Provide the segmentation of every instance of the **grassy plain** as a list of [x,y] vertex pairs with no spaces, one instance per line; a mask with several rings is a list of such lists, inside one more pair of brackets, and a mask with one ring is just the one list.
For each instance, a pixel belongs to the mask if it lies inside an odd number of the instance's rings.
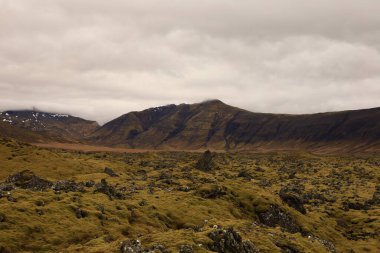
[[[375,156],[366,157],[320,156],[304,153],[269,153],[263,154],[241,153],[219,153],[213,155],[213,167],[209,172],[196,169],[196,162],[203,154],[187,152],[150,152],[134,153],[84,152],[42,148],[0,138],[0,180],[5,186],[8,176],[27,169],[39,177],[54,183],[61,180],[72,180],[76,182],[95,182],[95,186],[84,187],[82,191],[56,191],[49,189],[42,191],[17,187],[9,191],[3,191],[0,200],[0,252],[120,252],[120,244],[127,239],[138,239],[147,248],[162,244],[168,251],[179,252],[181,245],[190,245],[195,252],[211,252],[213,242],[208,234],[217,227],[233,227],[245,240],[249,240],[262,252],[380,252],[380,207],[376,201],[375,190],[380,184],[380,158]],[[271,226],[265,223],[260,215],[267,212],[274,206],[278,206],[300,228],[298,232],[289,232],[287,225],[278,224]],[[296,187],[307,214],[301,213],[281,199],[279,195],[280,189]],[[102,179],[123,194],[121,198],[95,190]],[[113,177],[103,172],[106,167],[112,169],[118,176]],[[83,215],[78,216],[78,209]]]

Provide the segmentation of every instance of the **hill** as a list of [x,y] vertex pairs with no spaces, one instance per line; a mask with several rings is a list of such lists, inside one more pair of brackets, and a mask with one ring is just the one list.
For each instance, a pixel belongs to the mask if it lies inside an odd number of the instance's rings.
[[298,115],[259,113],[251,112],[227,105],[217,99],[201,103],[191,104],[170,105],[148,109],[140,112],[131,112],[123,115],[118,118],[107,123],[95,131],[88,139],[92,143],[111,146],[123,146],[133,148],[160,149],[175,149],[194,150],[207,148],[217,150],[281,149],[296,149],[300,148],[317,149],[353,149],[364,150],[379,146],[380,136],[380,108],[338,112]]
[[[63,142],[77,142],[96,130],[99,126],[95,121],[91,121],[65,114],[51,113],[35,111],[7,111],[0,113],[0,122],[9,126],[13,127],[14,131],[7,127],[9,134],[14,138],[23,140],[24,138],[22,135],[44,136],[46,138],[36,138],[39,139],[48,139]],[[20,129],[24,129],[24,133],[21,133]]]

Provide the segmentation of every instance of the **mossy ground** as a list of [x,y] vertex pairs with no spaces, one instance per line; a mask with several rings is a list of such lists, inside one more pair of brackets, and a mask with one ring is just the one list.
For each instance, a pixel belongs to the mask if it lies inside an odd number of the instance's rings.
[[[281,252],[281,247],[287,246],[300,252],[329,252],[320,241],[298,233],[290,234],[279,227],[267,227],[259,222],[258,214],[264,212],[272,205],[277,205],[294,217],[303,230],[318,238],[332,242],[338,252],[380,252],[380,207],[375,205],[362,211],[344,208],[344,202],[358,202],[363,203],[371,198],[380,179],[380,157],[351,157],[319,156],[297,153],[289,154],[281,153],[265,154],[221,153],[214,156],[216,167],[209,172],[198,171],[194,166],[201,154],[186,152],[166,152],[126,154],[108,153],[88,153],[46,149],[1,139],[0,144],[0,183],[10,175],[28,168],[41,178],[53,181],[68,179],[79,182],[92,180],[98,183],[104,177],[109,184],[126,188],[127,199],[110,199],[106,194],[94,193],[94,188],[86,188],[86,192],[72,192],[56,194],[53,190],[41,192],[15,188],[11,193],[17,202],[8,201],[6,197],[0,198],[0,214],[6,217],[0,224],[0,247],[11,252],[119,252],[120,243],[127,238],[140,239],[145,246],[160,244],[173,252],[177,252],[181,244],[191,244],[196,252],[209,252],[210,239],[207,235],[215,225],[222,227],[233,226],[244,238],[252,241],[261,252]],[[325,200],[320,202],[305,204],[307,214],[301,214],[281,201],[278,191],[287,184],[302,184],[305,192],[312,191],[322,194]],[[205,198],[204,192],[212,191],[217,187],[223,194],[210,198]],[[105,167],[111,168],[120,176],[111,177],[103,172]],[[86,217],[77,219],[75,211],[78,207],[86,212]],[[251,180],[236,176],[243,170],[251,175]],[[287,171],[297,171],[293,176]]]

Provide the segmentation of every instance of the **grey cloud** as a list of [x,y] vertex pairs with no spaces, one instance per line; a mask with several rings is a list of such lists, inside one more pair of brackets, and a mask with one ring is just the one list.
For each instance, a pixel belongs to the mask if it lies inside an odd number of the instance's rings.
[[239,1],[221,0],[185,1],[181,0],[141,1],[59,0],[55,1],[33,0],[0,0],[0,110],[30,108],[34,105],[42,110],[65,112],[104,122],[129,111],[170,103],[197,102],[210,98],[218,98],[228,103],[254,111],[292,113],[301,113],[380,106],[380,15],[380,2],[373,0],[330,0],[310,1],[292,0],[274,1],[243,0]]

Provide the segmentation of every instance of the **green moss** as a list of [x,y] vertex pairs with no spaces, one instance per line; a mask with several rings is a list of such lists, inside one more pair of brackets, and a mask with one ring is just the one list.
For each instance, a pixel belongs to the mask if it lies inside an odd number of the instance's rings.
[[[19,189],[13,190],[12,195],[18,202],[9,202],[6,196],[0,199],[0,214],[6,217],[0,223],[0,245],[13,252],[117,252],[121,241],[127,238],[138,238],[148,247],[158,243],[164,245],[173,252],[177,252],[181,244],[192,244],[196,252],[208,252],[206,245],[212,243],[207,235],[216,226],[234,226],[244,239],[249,239],[263,252],[281,252],[281,247],[289,247],[302,252],[328,252],[319,241],[300,234],[291,234],[276,227],[272,228],[261,225],[256,215],[267,211],[270,205],[277,205],[294,217],[304,230],[319,238],[331,241],[336,247],[338,252],[348,252],[351,248],[358,252],[379,252],[378,242],[380,231],[380,212],[378,206],[372,206],[367,210],[344,210],[343,202],[348,200],[362,203],[371,198],[378,183],[380,159],[375,157],[370,159],[357,157],[327,157],[308,154],[251,154],[247,153],[229,154],[216,154],[213,159],[219,168],[206,173],[192,168],[199,155],[185,152],[170,152],[135,154],[86,153],[44,149],[4,140],[0,145],[0,181],[4,181],[10,174],[28,169],[42,178],[53,181],[66,179],[85,182],[91,180],[99,183],[104,177],[109,184],[124,189],[127,199],[111,199],[103,193],[94,193],[95,187],[86,188],[84,193],[72,192],[56,194],[51,190],[43,192]],[[313,200],[305,204],[307,211],[306,215],[301,214],[281,201],[278,195],[279,190],[287,184],[303,184],[305,192],[314,191],[326,197],[324,203]],[[292,179],[278,170],[282,167],[297,168],[296,178]],[[236,177],[241,169],[252,175],[253,180],[249,181]],[[103,173],[104,167],[110,167],[120,176],[113,178]],[[85,217],[77,218],[75,211],[79,208],[86,213]],[[162,173],[170,175],[170,183],[159,178]],[[340,219],[344,221],[340,227],[336,222]]]

